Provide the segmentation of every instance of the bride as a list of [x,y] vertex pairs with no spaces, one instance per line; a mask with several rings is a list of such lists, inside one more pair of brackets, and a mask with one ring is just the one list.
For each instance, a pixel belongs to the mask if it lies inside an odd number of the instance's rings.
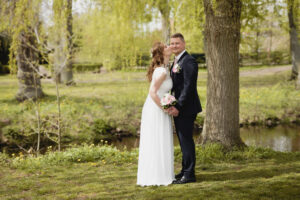
[[145,186],[156,185],[166,185],[171,184],[174,179],[174,167],[173,163],[174,158],[173,139],[173,134],[171,118],[163,109],[160,103],[160,99],[171,90],[173,84],[170,75],[169,69],[167,68],[170,57],[172,53],[171,48],[160,42],[156,42],[151,51],[152,57],[152,61],[147,74],[150,85],[149,93],[143,107],[142,114],[140,132],[139,154],[137,178],[137,185]]

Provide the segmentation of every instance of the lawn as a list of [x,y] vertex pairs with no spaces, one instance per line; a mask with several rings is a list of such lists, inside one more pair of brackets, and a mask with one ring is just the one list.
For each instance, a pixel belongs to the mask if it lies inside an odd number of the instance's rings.
[[[36,158],[32,157],[28,158],[21,157],[7,158],[0,168],[1,185],[0,190],[0,199],[101,199],[185,199],[189,200],[196,199],[220,199],[224,200],[239,199],[263,199],[267,200],[286,199],[300,199],[300,154],[276,152],[268,149],[256,149],[251,147],[241,151],[237,150],[225,153],[217,145],[211,145],[204,149],[197,145],[197,157],[196,172],[197,182],[183,185],[178,185],[142,187],[136,185],[137,163],[138,150],[121,152],[108,146],[101,147],[95,146],[75,147],[60,153],[50,153]],[[180,149],[175,147],[175,168],[178,172],[180,168]],[[86,149],[90,149],[89,154]]]
[[[136,180],[138,149],[120,151],[115,148],[103,144],[94,146],[98,131],[108,127],[131,133],[136,134],[139,128],[141,110],[148,91],[149,84],[146,80],[145,72],[110,72],[101,74],[85,73],[75,74],[76,86],[69,87],[61,85],[60,90],[62,101],[63,135],[64,142],[71,144],[80,144],[66,148],[61,152],[53,151],[51,146],[48,146],[48,153],[39,156],[7,153],[0,153],[0,199],[190,199],[300,199],[300,156],[299,152],[290,153],[276,152],[269,149],[263,149],[250,147],[243,150],[234,150],[228,153],[215,145],[205,147],[197,146],[196,183],[158,187],[144,187],[136,186]],[[272,75],[240,78],[240,123],[247,123],[256,122],[262,125],[267,118],[278,118],[283,123],[289,123],[299,119],[300,107],[300,92],[295,90],[292,82],[286,81],[291,73],[286,71]],[[36,138],[35,132],[36,122],[36,105],[32,102],[18,103],[14,98],[18,88],[17,81],[14,75],[0,76],[0,120],[7,120],[11,121],[1,130],[3,135],[17,141],[16,132],[20,135],[32,135]],[[55,122],[57,113],[55,86],[50,80],[43,80],[42,84],[46,97],[39,101],[41,116],[43,123],[42,132],[51,129],[45,122],[50,121]],[[205,108],[206,96],[206,70],[199,70],[198,90],[203,107]],[[177,173],[180,169],[180,148],[175,146],[175,167]],[[201,113],[196,120],[200,125],[206,113]],[[21,136],[20,142],[26,142]]]

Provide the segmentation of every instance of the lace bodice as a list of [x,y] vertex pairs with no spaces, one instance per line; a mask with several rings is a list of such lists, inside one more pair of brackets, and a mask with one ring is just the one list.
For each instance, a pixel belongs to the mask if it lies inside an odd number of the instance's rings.
[[161,98],[162,98],[164,94],[168,93],[172,88],[173,85],[172,80],[169,73],[168,69],[162,66],[160,67],[155,68],[154,72],[152,76],[152,80],[151,85],[153,84],[155,80],[159,78],[163,73],[166,73],[167,76],[163,83],[161,85],[157,93],[157,95]]

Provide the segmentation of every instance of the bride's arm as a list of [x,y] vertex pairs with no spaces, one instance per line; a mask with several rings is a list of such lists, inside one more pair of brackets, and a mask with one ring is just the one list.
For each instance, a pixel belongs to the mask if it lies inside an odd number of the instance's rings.
[[157,92],[159,89],[161,85],[166,78],[167,75],[166,72],[163,72],[158,78],[153,80],[153,82],[150,87],[149,92],[150,95],[154,102],[162,109],[164,109],[161,106],[160,99],[157,94]]

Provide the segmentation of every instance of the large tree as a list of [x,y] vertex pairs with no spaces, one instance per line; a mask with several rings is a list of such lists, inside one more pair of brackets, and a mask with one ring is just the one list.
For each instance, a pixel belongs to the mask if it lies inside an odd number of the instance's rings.
[[295,79],[296,81],[296,88],[300,90],[300,75],[299,71],[300,65],[300,45],[298,35],[297,18],[299,17],[297,12],[299,12],[298,9],[300,8],[299,6],[300,4],[298,0],[288,0],[287,3],[288,11],[289,27],[290,41],[290,45],[292,60],[292,70],[291,79]]
[[242,4],[240,0],[217,0],[219,1],[204,0],[204,4],[206,17],[205,32],[205,45],[206,59],[208,70],[207,93],[206,116],[205,129],[202,140],[203,144],[210,142],[215,142],[220,143],[226,147],[239,146],[244,145],[240,137],[239,126],[239,55],[240,33],[240,20]]

